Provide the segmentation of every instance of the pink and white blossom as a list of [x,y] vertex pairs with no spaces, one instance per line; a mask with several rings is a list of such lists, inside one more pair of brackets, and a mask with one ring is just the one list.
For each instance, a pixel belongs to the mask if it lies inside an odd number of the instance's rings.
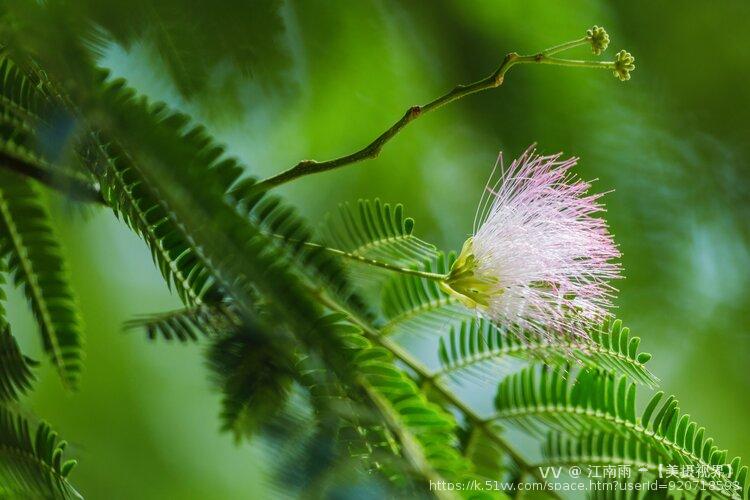
[[[620,277],[620,265],[614,260],[621,256],[605,221],[598,215],[605,210],[600,201],[602,194],[589,194],[590,184],[577,178],[570,170],[577,164],[577,158],[561,159],[561,153],[548,156],[538,155],[532,147],[506,169],[501,154],[478,207],[473,236],[466,243],[449,276],[446,288],[464,303],[477,308],[480,313],[498,325],[522,336],[534,335],[551,340],[563,336],[578,338],[585,336],[587,327],[606,319],[615,291],[610,281]],[[494,180],[498,166],[500,171],[499,179]]]

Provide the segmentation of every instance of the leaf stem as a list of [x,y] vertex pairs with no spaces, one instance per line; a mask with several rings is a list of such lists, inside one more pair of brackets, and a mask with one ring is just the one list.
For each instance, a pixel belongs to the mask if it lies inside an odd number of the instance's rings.
[[605,69],[614,69],[616,64],[612,61],[598,61],[578,60],[574,60],[555,58],[544,56],[541,57],[537,56],[523,56],[524,58],[528,57],[532,58],[528,60],[524,59],[519,61],[521,63],[532,62],[536,63],[570,67],[592,68]]
[[567,42],[561,44],[547,49],[542,52],[547,56],[549,56],[559,52],[573,48],[591,43],[591,37],[586,36],[580,39]]
[[[415,276],[434,281],[442,282],[446,280],[448,275],[407,268],[369,258],[356,254],[318,244],[310,242],[303,242],[303,245],[324,250],[335,255],[367,265],[407,275]],[[279,235],[272,235],[279,238],[284,238]]]
[[[11,209],[11,201],[4,191],[5,186],[0,184],[0,234],[5,233],[14,256],[10,257],[12,261],[17,259],[18,265],[18,274],[23,276],[24,289],[32,305],[41,326],[41,332],[48,351],[66,389],[73,389],[72,375],[66,372],[67,367],[64,353],[58,338],[59,332],[50,310],[50,305],[37,275],[38,271],[29,255],[34,255],[24,238],[24,233],[18,228]],[[1,184],[10,184],[9,179],[0,177]],[[19,178],[16,182],[27,182],[23,179]],[[16,283],[21,280],[17,276]],[[25,203],[21,199],[18,203]]]
[[421,106],[411,106],[401,118],[366,146],[353,153],[327,161],[303,160],[287,170],[266,179],[255,185],[257,192],[265,191],[304,176],[323,172],[365,160],[375,158],[379,155],[384,146],[406,126],[420,116],[466,96],[502,85],[506,74],[510,68],[517,64],[530,63],[548,64],[561,66],[612,69],[616,63],[609,61],[584,61],[553,58],[550,55],[591,42],[588,36],[580,39],[555,46],[533,55],[522,56],[514,52],[507,54],[498,68],[486,78],[470,84],[457,86],[447,93]]

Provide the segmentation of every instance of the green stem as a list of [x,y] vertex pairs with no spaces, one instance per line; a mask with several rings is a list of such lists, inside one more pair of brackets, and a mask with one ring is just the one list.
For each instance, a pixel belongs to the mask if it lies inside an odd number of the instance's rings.
[[580,39],[564,43],[547,49],[543,51],[543,54],[549,56],[559,52],[577,47],[582,45],[591,44],[591,39],[588,35]]
[[[359,263],[407,275],[415,276],[435,281],[442,282],[446,280],[447,275],[406,268],[368,258],[355,254],[311,242],[303,242],[304,246],[319,248],[338,256],[355,261]],[[273,236],[281,238],[278,234]]]
[[610,70],[615,68],[615,63],[612,61],[595,61],[562,59],[536,55],[537,56],[524,56],[517,62],[522,63],[532,63],[547,64],[559,66],[587,68],[610,69]]
[[502,85],[506,74],[511,67],[517,64],[529,63],[549,64],[563,66],[614,69],[614,62],[582,61],[553,58],[549,56],[555,53],[588,43],[590,39],[586,37],[559,45],[533,55],[521,56],[514,52],[508,54],[497,69],[492,74],[481,80],[470,84],[457,86],[447,93],[421,106],[411,106],[400,119],[366,146],[355,152],[341,157],[325,161],[303,160],[289,169],[264,180],[255,185],[256,192],[262,192],[304,176],[332,170],[350,164],[377,157],[385,145],[407,125],[420,116],[466,96]]

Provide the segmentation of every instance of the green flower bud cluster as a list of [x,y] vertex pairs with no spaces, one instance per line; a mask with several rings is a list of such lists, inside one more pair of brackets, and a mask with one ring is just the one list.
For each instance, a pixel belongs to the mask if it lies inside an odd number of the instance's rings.
[[622,50],[617,53],[615,57],[613,74],[622,81],[627,81],[631,78],[630,72],[636,68],[634,63],[635,59],[629,52]]
[[609,36],[603,27],[599,27],[595,25],[586,32],[587,37],[591,43],[592,47],[592,51],[595,55],[599,55],[606,50],[609,44],[610,40]]

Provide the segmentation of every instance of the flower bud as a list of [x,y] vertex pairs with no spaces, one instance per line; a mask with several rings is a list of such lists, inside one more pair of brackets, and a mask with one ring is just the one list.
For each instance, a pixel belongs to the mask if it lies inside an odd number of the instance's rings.
[[586,33],[591,43],[592,47],[592,51],[595,55],[599,55],[607,49],[610,40],[609,36],[603,27],[599,27],[595,25],[590,29],[588,29]]
[[616,55],[614,63],[614,68],[613,75],[623,81],[630,80],[630,72],[636,68],[634,64],[635,58],[630,53],[624,50],[620,50]]

